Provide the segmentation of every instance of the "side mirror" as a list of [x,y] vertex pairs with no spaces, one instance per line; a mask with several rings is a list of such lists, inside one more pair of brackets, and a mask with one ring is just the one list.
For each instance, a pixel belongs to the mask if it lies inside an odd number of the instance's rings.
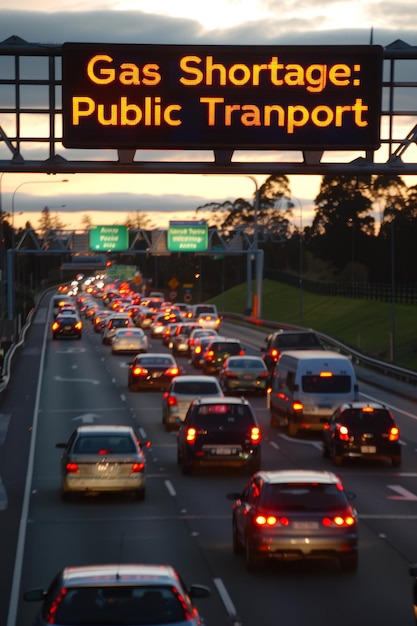
[[67,445],[66,443],[60,442],[55,445],[56,448],[65,449]]

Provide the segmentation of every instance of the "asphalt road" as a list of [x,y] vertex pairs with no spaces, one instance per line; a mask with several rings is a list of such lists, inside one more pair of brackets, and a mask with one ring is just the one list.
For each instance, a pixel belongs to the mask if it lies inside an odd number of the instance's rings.
[[[231,505],[225,494],[242,489],[248,478],[236,471],[201,471],[191,476],[183,476],[176,462],[176,434],[164,431],[161,421],[161,392],[133,393],[127,390],[127,357],[113,355],[86,321],[82,340],[52,341],[49,332],[49,312],[44,304],[39,308],[24,345],[14,357],[12,381],[0,408],[0,527],[2,542],[2,574],[0,584],[0,623],[9,626],[29,626],[37,606],[21,601],[22,590],[46,585],[63,565],[114,562],[169,562],[179,569],[186,581],[208,584],[213,591],[211,598],[197,602],[207,625],[278,626],[335,626],[413,626],[411,586],[408,564],[417,560],[415,533],[417,517],[417,414],[415,400],[393,394],[389,384],[373,385],[360,381],[361,396],[390,403],[402,431],[403,465],[399,470],[386,465],[357,464],[336,468],[347,489],[356,493],[355,505],[359,513],[360,565],[356,574],[342,574],[335,562],[289,563],[271,566],[255,574],[247,573],[242,558],[232,554]],[[60,452],[54,444],[66,440],[73,428],[79,423],[131,423],[153,442],[148,452],[148,484],[146,501],[140,503],[121,496],[90,497],[66,504],[60,500],[59,462]],[[334,470],[330,461],[322,457],[319,437],[293,439],[269,426],[269,415],[264,398],[252,397],[252,403],[263,428],[263,465],[265,469],[305,468]],[[224,323],[222,332],[242,338],[249,352],[257,352],[264,336]],[[158,339],[151,340],[151,351],[165,351]],[[187,371],[194,371],[184,358],[178,358]]]

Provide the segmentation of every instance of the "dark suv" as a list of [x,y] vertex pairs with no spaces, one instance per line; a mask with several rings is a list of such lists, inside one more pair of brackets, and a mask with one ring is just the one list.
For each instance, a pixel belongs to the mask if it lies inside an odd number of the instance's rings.
[[230,356],[244,356],[245,351],[241,343],[238,339],[224,338],[216,338],[208,345],[204,354],[203,371],[207,374],[217,374],[222,368],[224,361]]
[[190,473],[195,465],[204,466],[226,466],[246,468],[249,473],[259,470],[261,461],[261,431],[252,407],[246,399],[240,398],[226,397],[222,398],[199,398],[191,403],[177,436],[177,460],[184,474]]
[[356,402],[344,404],[337,409],[330,419],[324,423],[323,438],[323,455],[332,458],[334,465],[341,465],[345,459],[363,459],[390,460],[394,467],[399,467],[401,463],[401,445],[399,441],[399,429],[395,422],[392,414],[388,407],[379,403],[368,403]]
[[264,352],[263,359],[272,377],[272,375],[275,365],[280,355],[283,351],[296,350],[304,350],[309,349],[316,350],[325,349],[316,333],[310,330],[279,330],[268,335],[265,339],[266,347],[261,350]]

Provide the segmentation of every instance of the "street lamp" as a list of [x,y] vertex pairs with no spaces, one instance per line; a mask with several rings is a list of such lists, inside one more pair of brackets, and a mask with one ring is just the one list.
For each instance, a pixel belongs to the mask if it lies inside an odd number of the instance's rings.
[[15,313],[15,300],[14,279],[15,273],[14,269],[15,251],[15,230],[14,225],[15,203],[15,197],[18,190],[25,185],[34,184],[40,184],[63,183],[69,182],[67,178],[59,181],[42,180],[44,181],[25,181],[19,184],[15,189],[12,195],[12,199],[11,203],[12,207],[12,246],[11,250],[8,250],[7,257],[7,291],[8,313],[8,317],[10,320],[14,319]]

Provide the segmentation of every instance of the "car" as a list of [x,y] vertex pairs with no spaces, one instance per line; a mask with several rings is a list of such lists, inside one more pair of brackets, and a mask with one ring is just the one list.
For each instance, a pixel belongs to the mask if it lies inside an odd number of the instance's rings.
[[180,466],[183,474],[190,474],[196,466],[216,467],[227,466],[242,469],[251,473],[260,469],[261,457],[261,430],[255,414],[251,405],[245,398],[225,397],[221,398],[199,398],[191,402],[185,418],[177,434],[177,462]]
[[186,320],[192,318],[193,314],[192,313],[191,307],[189,304],[185,303],[181,303],[175,302],[175,307],[180,310],[181,316]]
[[152,338],[158,338],[162,337],[165,327],[169,324],[181,321],[181,317],[179,313],[166,312],[157,314],[151,322],[150,327],[150,333]]
[[90,625],[137,626],[141,624],[180,626],[202,626],[203,620],[192,600],[210,597],[211,591],[209,587],[199,584],[186,585],[179,573],[170,565],[125,563],[112,564],[73,566],[65,567],[57,573],[47,589],[39,588],[27,590],[23,595],[25,602],[40,602],[41,606],[35,617],[34,626],[46,626],[52,623],[56,626],[89,624]]
[[284,351],[295,350],[319,350],[325,348],[319,337],[313,330],[291,330],[281,329],[267,335],[265,339],[266,347],[262,349],[264,361],[271,375],[280,356]]
[[172,348],[172,346],[171,335],[175,332],[176,328],[180,325],[180,321],[176,323],[171,323],[166,326],[165,327],[161,337],[163,345],[167,346],[168,348]]
[[203,357],[203,371],[207,374],[218,374],[221,369],[222,369],[224,361],[231,355],[237,355],[242,356],[246,353],[240,341],[241,340],[230,338],[214,338],[208,345]]
[[214,338],[219,337],[218,332],[214,329],[208,329],[202,328],[199,324],[191,331],[188,343],[190,353],[197,339],[201,337],[210,337]]
[[219,374],[219,383],[225,393],[240,392],[246,392],[266,394],[268,388],[269,372],[262,358],[257,356],[252,356],[246,355],[244,356],[232,356],[227,358],[224,362]]
[[417,623],[417,563],[414,563],[410,565],[409,570],[409,574],[414,578],[413,583],[412,593],[413,605],[413,611],[416,625]]
[[185,356],[189,355],[189,342],[190,336],[192,331],[199,327],[199,325],[195,323],[191,322],[186,322],[178,325],[175,330],[171,337],[172,349],[174,355],[178,355],[181,354]]
[[[195,339],[194,343],[191,347],[190,354],[190,362],[195,369],[203,369],[204,357],[206,350],[212,341],[214,336],[209,335],[207,336],[202,336]],[[220,338],[217,334],[217,337]]]
[[164,391],[168,388],[174,377],[182,373],[181,369],[172,355],[164,353],[149,353],[145,354],[137,354],[133,360],[129,365],[128,382],[129,391],[152,390]]
[[331,458],[334,465],[339,466],[345,461],[357,459],[365,460],[388,460],[395,467],[400,467],[402,458],[400,439],[400,431],[388,406],[375,402],[355,402],[342,404],[333,414],[330,419],[324,422],[323,437],[323,456]]
[[184,419],[191,402],[199,397],[215,397],[220,398],[224,395],[216,377],[203,375],[179,375],[174,378],[169,387],[164,393],[162,399],[162,422],[167,430],[178,429]]
[[68,500],[71,496],[79,494],[94,494],[102,492],[130,492],[139,500],[144,500],[146,491],[146,458],[142,446],[149,446],[149,442],[142,443],[131,426],[111,425],[81,425],[73,431],[67,442],[58,442],[55,447],[63,449],[61,460],[61,494],[63,500]]
[[54,340],[58,338],[67,337],[74,337],[81,340],[83,326],[82,322],[77,315],[64,314],[66,315],[58,315],[53,321],[51,325],[52,337]]
[[95,316],[93,320],[93,326],[94,332],[98,333],[102,332],[108,320],[108,318],[113,314],[109,310],[101,309],[97,311]]
[[65,306],[60,307],[57,315],[63,316],[61,315],[70,315],[79,317],[78,311],[76,307],[68,305],[63,305]]
[[274,560],[279,561],[338,559],[342,571],[353,572],[358,568],[358,523],[357,514],[351,502],[355,495],[346,492],[340,478],[331,472],[297,469],[291,470],[259,471],[252,476],[241,492],[227,494],[228,499],[233,500],[232,521],[233,550],[236,554],[244,553],[246,568],[250,571],[256,570],[268,561]]
[[111,314],[108,319],[106,324],[102,332],[102,344],[110,345],[115,334],[118,328],[134,328],[135,326],[133,322],[130,317],[126,314],[122,313]]
[[69,296],[59,294],[52,297],[52,311],[54,319],[56,317],[58,313],[60,308],[64,306],[73,306],[73,299]]
[[144,331],[140,328],[135,327],[131,328],[118,328],[116,331],[111,344],[112,354],[129,353],[133,353],[137,354],[143,352],[147,352],[149,345],[148,338]]
[[216,306],[211,304],[199,304],[193,306],[192,309],[193,318],[201,327],[206,328],[218,330],[220,326],[221,320],[218,314]]

